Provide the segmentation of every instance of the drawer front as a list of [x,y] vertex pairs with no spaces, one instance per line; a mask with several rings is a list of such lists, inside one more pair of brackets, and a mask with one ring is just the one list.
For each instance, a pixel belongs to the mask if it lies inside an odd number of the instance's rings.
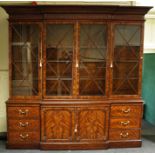
[[140,128],[141,124],[140,126],[140,122],[141,122],[139,118],[138,119],[128,118],[111,118],[110,123],[110,127],[111,129],[118,128],[123,128],[121,129],[128,128]]
[[135,118],[139,117],[138,118],[142,116],[142,106],[140,105],[112,105],[111,108],[111,116],[114,117],[137,117]]
[[9,130],[22,131],[39,131],[40,127],[40,124],[38,120],[27,120],[29,119],[25,120],[22,119],[18,120],[10,119],[8,121],[8,128]]
[[111,131],[110,129],[109,136],[109,140],[133,140],[140,139],[140,130],[116,130],[112,129]]
[[8,107],[8,118],[12,118],[10,119],[15,118],[25,118],[23,119],[28,118],[38,119],[40,114],[39,113],[39,107]]
[[38,143],[40,140],[39,132],[9,132],[8,135],[8,142],[11,143]]

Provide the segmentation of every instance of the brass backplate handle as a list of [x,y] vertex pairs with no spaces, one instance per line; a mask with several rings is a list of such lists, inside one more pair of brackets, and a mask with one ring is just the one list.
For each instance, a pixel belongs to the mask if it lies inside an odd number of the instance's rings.
[[20,134],[20,138],[25,139],[26,139],[30,136],[28,134],[22,135],[24,134]]
[[132,110],[129,108],[127,109],[122,109],[122,112],[127,114],[128,113]]
[[30,111],[28,109],[24,110],[20,109],[19,112],[20,115],[25,115]]
[[128,132],[124,133],[120,133],[121,138],[128,138],[129,134]]
[[20,127],[26,127],[30,124],[28,122],[22,123],[23,122],[19,122]]
[[130,121],[122,121],[120,122],[122,126],[125,126],[129,125]]

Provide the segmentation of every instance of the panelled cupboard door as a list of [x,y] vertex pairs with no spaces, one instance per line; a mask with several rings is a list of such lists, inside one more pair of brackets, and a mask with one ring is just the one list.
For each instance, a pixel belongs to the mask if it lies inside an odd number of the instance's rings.
[[131,95],[138,95],[139,93],[139,80],[141,79],[140,68],[142,49],[141,45],[142,39],[141,41],[142,35],[141,33],[142,29],[142,25],[138,24],[114,24],[113,27],[114,38],[113,39],[113,59],[111,64],[112,72],[112,80],[111,95],[124,95],[122,96]]
[[76,140],[79,141],[90,141],[88,142],[95,141],[103,141],[107,139],[108,131],[108,124],[109,108],[107,107],[102,108],[97,108],[93,107],[95,108],[78,108],[77,117],[77,121],[75,125],[76,127],[77,125],[77,135]]
[[10,76],[11,80],[10,87],[10,93],[11,97],[23,98],[36,98],[40,96],[41,83],[40,79],[41,75],[39,63],[40,59],[41,39],[41,27],[39,23],[10,23],[10,34],[11,32],[10,41],[10,59],[11,57],[10,64]]
[[41,137],[42,141],[51,142],[60,142],[58,141],[67,142],[72,141],[73,136],[72,135],[73,126],[74,122],[74,116],[73,109],[71,108],[42,108],[41,113],[41,124],[42,122],[41,129],[42,127],[41,133]]

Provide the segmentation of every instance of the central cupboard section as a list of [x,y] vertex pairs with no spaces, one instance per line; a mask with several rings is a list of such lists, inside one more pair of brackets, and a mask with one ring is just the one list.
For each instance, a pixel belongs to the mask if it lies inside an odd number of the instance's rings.
[[109,111],[109,107],[107,106],[94,106],[74,107],[68,106],[68,107],[50,106],[43,106],[41,112],[42,125],[41,136],[42,142],[92,142],[99,141],[99,142],[107,140],[108,136],[108,125]]
[[45,62],[43,72],[44,78],[44,98],[50,98],[56,96],[56,97],[60,96],[69,98],[79,96],[87,97],[96,96],[105,96],[106,94],[107,61],[108,61],[107,49],[108,29],[107,25],[104,23],[74,23],[76,24],[70,23],[47,23],[46,26],[45,39],[46,45],[44,54],[44,58]]

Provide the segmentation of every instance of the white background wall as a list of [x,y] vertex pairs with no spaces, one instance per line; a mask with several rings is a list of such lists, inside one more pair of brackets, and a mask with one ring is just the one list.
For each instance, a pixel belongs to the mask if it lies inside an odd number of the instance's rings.
[[0,8],[0,132],[2,132],[6,131],[6,113],[5,102],[8,98],[8,94],[9,90],[8,85],[8,22],[7,20],[8,16],[3,9]]
[[[8,83],[8,22],[7,20],[8,16],[5,11],[1,8],[0,9],[0,132],[6,132],[6,113],[5,102],[8,98],[9,94]],[[144,52],[147,53],[155,53],[155,9],[154,9],[146,16],[145,31],[144,48],[145,46]],[[129,1],[121,0],[118,2],[119,1],[115,2],[111,1],[112,2],[106,1],[105,5],[106,4],[113,4],[122,5],[120,4],[127,5],[147,5],[151,6],[154,5],[155,7],[155,1],[146,0],[144,1],[140,0],[134,1]],[[91,4],[100,4],[102,2],[103,4],[103,0],[98,0],[98,2],[97,1],[93,1]],[[11,4],[14,2],[0,2],[0,6],[2,4]],[[91,0],[87,1],[86,0],[82,2],[78,2],[78,4],[82,3],[86,4],[90,4],[90,3],[87,3]],[[40,4],[47,4],[47,2],[40,2]],[[63,4],[65,3],[64,1]]]
[[146,19],[145,26],[144,41],[144,53],[155,53],[155,16],[151,16],[150,18],[149,15]]

